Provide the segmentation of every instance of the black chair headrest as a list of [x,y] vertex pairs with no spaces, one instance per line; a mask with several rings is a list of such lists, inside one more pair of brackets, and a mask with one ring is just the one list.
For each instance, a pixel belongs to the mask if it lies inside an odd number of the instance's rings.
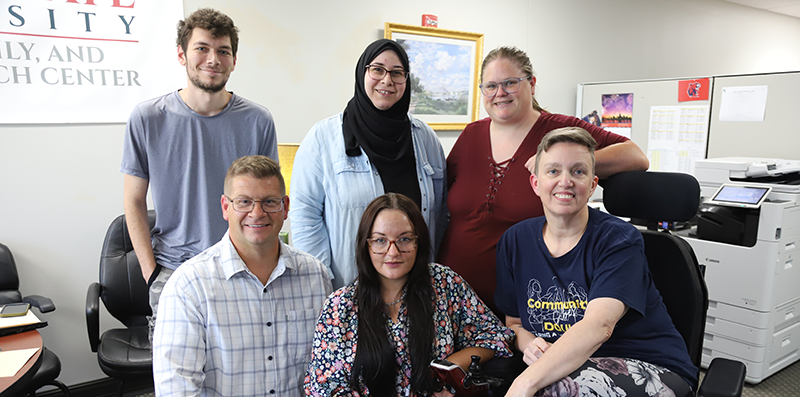
[[19,290],[19,276],[13,256],[9,248],[0,242],[0,304],[20,302],[22,301],[22,296]]
[[700,187],[696,179],[691,175],[682,173],[662,172],[632,171],[619,173],[600,181],[603,191],[603,203],[607,211],[613,215],[651,221],[688,221],[696,214],[700,201]]

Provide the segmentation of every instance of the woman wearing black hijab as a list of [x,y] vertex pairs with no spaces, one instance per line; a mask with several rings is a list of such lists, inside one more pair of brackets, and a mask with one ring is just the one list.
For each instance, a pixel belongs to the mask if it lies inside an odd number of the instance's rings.
[[408,114],[411,97],[408,55],[396,41],[381,39],[369,45],[358,60],[355,70],[355,90],[343,113],[318,122],[307,134],[296,154],[291,182],[291,206],[290,215],[293,246],[315,256],[329,267],[335,289],[350,283],[357,275],[355,263],[355,242],[359,220],[367,205],[375,198],[389,192],[400,193],[412,199],[420,208],[430,232],[433,259],[447,225],[445,170],[446,162],[440,142],[431,128],[423,122]]

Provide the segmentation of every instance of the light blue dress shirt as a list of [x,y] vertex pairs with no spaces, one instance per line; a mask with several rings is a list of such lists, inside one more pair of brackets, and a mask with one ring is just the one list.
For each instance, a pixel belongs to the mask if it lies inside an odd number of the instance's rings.
[[282,243],[279,262],[265,285],[249,270],[233,246],[226,231],[221,241],[179,267],[167,283],[160,298],[153,345],[153,365],[156,395],[161,396],[301,396],[303,379],[310,359],[314,328],[324,301],[332,290],[327,269],[314,257]]
[[[315,256],[325,264],[334,278],[333,283],[335,289],[353,281],[358,276],[355,261],[357,228],[363,212],[371,201],[384,193],[383,183],[377,170],[363,151],[358,157],[351,157],[346,155],[342,130],[342,113],[316,123],[308,133],[296,153],[290,187],[291,205],[289,213],[293,246]],[[432,249],[435,256],[448,223],[446,173],[446,161],[441,144],[434,132],[427,124],[409,115],[418,177],[420,186],[422,213],[430,232]]]

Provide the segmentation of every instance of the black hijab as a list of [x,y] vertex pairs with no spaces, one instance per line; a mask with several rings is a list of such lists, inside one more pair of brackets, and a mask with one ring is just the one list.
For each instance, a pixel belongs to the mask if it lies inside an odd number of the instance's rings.
[[389,109],[384,111],[375,107],[365,91],[365,80],[366,68],[378,55],[387,50],[395,52],[407,73],[411,70],[406,52],[397,42],[386,39],[380,39],[369,45],[358,60],[355,71],[355,93],[344,110],[342,127],[345,143],[346,154],[351,157],[360,156],[362,148],[380,174],[385,192],[400,193],[410,198],[421,208],[421,196],[417,175],[410,121],[407,115],[411,98],[410,79],[405,82],[406,86],[402,98]]

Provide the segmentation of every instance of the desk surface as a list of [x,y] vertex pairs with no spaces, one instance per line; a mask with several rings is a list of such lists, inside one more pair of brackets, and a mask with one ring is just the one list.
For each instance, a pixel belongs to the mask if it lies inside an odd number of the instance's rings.
[[0,347],[3,351],[35,348],[39,349],[14,377],[0,377],[0,396],[6,396],[5,392],[18,381],[23,378],[30,379],[41,364],[40,359],[41,357],[43,344],[41,336],[37,330],[33,330],[17,334],[0,337]]

